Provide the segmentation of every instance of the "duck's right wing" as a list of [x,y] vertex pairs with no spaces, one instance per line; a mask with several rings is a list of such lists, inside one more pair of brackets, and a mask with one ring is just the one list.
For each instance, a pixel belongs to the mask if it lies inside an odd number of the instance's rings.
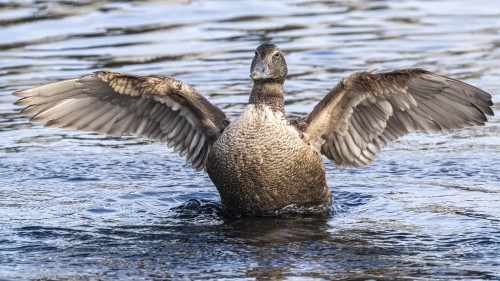
[[14,96],[23,97],[14,104],[26,106],[21,112],[21,116],[29,116],[31,121],[38,122],[46,122],[45,127],[56,127],[96,132],[114,136],[129,134],[161,141],[167,143],[169,147],[175,147],[175,151],[179,151],[181,156],[186,156],[186,160],[198,170],[204,169],[207,156],[214,142],[229,123],[221,109],[211,103],[193,89],[182,82],[166,76],[137,76],[124,73],[108,71],[100,71],[93,74],[15,92]]

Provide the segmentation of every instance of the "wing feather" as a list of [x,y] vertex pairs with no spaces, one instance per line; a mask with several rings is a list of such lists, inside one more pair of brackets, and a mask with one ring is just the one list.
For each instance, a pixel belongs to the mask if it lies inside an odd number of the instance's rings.
[[304,136],[304,140],[312,145],[321,143],[320,151],[337,166],[363,166],[369,164],[381,150],[391,142],[409,133],[419,130],[425,132],[447,131],[481,125],[487,121],[486,115],[493,115],[491,95],[477,88],[460,81],[419,69],[402,69],[384,73],[374,73],[370,71],[357,72],[345,78],[328,93],[306,118],[302,117],[299,128]]
[[182,82],[166,76],[137,76],[124,73],[109,71],[100,71],[82,77],[49,84],[13,93],[20,98],[15,104],[26,107],[20,113],[24,116],[29,116],[33,122],[45,122],[45,126],[96,132],[116,136],[128,134],[155,139],[165,142],[182,156],[198,170],[204,168],[207,156],[212,144],[229,123],[223,112],[190,87]]

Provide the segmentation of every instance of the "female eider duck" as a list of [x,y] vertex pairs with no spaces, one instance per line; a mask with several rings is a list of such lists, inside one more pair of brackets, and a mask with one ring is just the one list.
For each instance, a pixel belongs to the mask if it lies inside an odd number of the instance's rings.
[[284,108],[284,84],[287,74],[287,66],[282,51],[274,44],[262,44],[256,50],[250,69],[253,86],[248,103],[239,117],[230,122],[222,111],[185,83],[166,76],[140,76],[110,71],[99,71],[89,75],[16,92],[16,96],[23,97],[15,103],[26,107],[20,113],[24,116],[30,116],[32,121],[46,122],[45,126],[96,132],[114,136],[129,134],[165,142],[182,156],[197,170],[205,170],[219,191],[223,208],[229,213],[243,215],[264,215],[278,212],[287,206],[314,207],[322,206],[326,208],[331,204],[331,194],[327,184],[322,154],[339,167],[358,167],[368,165],[386,144],[413,131],[431,132],[444,131],[482,125],[487,121],[486,115],[493,115],[491,95],[466,83],[416,68],[395,70],[390,72],[358,71],[343,79],[317,104],[309,115],[287,121]]

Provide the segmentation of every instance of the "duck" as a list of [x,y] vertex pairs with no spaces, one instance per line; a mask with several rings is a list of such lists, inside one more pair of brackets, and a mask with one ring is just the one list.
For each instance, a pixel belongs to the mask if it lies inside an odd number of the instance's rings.
[[374,70],[357,71],[345,77],[332,88],[307,115],[289,119],[285,112],[285,94],[284,85],[288,72],[283,50],[271,43],[264,43],[257,47],[250,68],[250,78],[254,81],[248,102],[238,117],[230,121],[221,109],[210,102],[192,87],[171,77],[158,75],[142,76],[107,70],[98,71],[88,75],[18,91],[12,94],[20,98],[14,103],[23,107],[19,115],[30,117],[31,122],[43,122],[44,126],[93,132],[113,136],[131,135],[157,140],[177,152],[195,169],[206,172],[218,191],[222,207],[227,213],[242,216],[264,216],[277,213],[291,207],[328,209],[332,203],[331,191],[327,184],[324,157],[337,167],[361,167],[370,164],[383,148],[400,137],[416,131],[434,133],[485,125],[488,115],[493,117],[491,94],[458,80],[417,68],[407,68],[381,72]]

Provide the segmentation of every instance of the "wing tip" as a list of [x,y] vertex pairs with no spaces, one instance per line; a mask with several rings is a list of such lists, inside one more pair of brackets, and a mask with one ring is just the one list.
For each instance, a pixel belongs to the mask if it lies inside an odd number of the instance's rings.
[[26,102],[27,97],[23,97],[23,98],[17,100],[13,102],[14,105],[19,106],[26,106],[30,105]]
[[32,89],[22,89],[24,90],[19,90],[12,93],[13,96],[19,97],[23,98],[31,96],[30,91]]

